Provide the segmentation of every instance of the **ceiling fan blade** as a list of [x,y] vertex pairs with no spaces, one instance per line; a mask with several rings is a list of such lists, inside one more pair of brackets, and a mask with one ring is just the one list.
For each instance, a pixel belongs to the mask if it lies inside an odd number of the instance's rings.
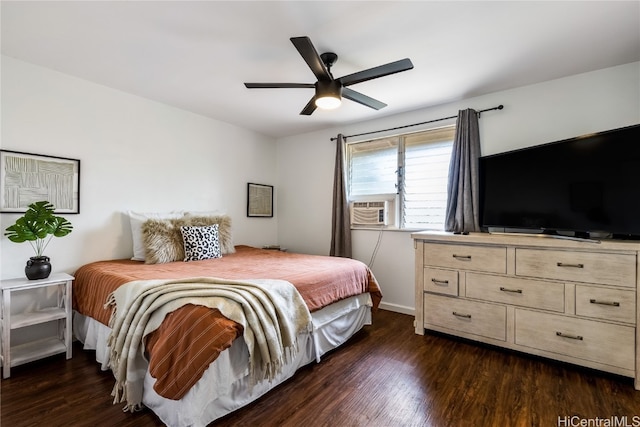
[[244,83],[245,87],[250,88],[314,88],[315,86],[314,84],[300,83]]
[[347,86],[385,76],[412,69],[413,65],[410,59],[406,58],[401,60],[390,63],[365,70],[341,77],[337,79],[343,86]]
[[361,104],[376,110],[382,109],[388,105],[373,98],[367,96],[359,92],[353,90],[349,88],[343,88],[342,93],[343,97]]
[[323,81],[333,80],[332,77],[317,51],[309,38],[305,36],[306,37],[295,37],[289,38],[310,68],[318,80],[325,80]]
[[311,115],[316,109],[317,108],[315,102],[316,98],[315,94],[299,114],[302,115]]

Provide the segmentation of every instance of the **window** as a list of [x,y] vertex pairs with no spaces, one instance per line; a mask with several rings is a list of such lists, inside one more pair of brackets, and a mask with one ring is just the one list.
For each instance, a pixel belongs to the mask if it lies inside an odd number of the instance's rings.
[[448,126],[422,132],[347,144],[347,162],[348,168],[347,181],[350,200],[371,200],[375,198],[386,201],[391,197],[399,204],[397,226],[403,229],[444,229],[445,214],[447,201],[447,188],[449,164],[455,131],[455,126]]

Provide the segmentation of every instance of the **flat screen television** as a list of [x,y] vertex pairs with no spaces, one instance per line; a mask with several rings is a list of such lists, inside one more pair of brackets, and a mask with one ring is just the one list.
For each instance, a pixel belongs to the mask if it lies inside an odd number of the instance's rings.
[[502,153],[481,157],[479,162],[480,188],[480,220],[483,227],[489,230],[557,234],[580,237],[607,237],[640,239],[640,124],[627,127],[606,131]]

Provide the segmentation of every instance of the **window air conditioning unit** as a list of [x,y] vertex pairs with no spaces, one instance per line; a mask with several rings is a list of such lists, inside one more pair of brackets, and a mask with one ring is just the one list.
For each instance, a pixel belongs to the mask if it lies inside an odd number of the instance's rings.
[[352,225],[387,225],[387,221],[388,201],[358,201],[356,202],[351,202],[350,216]]

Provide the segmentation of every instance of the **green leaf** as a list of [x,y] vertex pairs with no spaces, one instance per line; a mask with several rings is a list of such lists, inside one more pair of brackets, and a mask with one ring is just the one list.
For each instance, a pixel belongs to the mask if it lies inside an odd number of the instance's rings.
[[5,234],[9,239],[11,241],[17,243],[21,243],[30,240],[35,240],[35,234],[33,239],[28,238],[31,237],[16,224],[14,224],[6,229],[7,232]]
[[34,241],[40,238],[46,237],[46,233],[43,229],[41,225],[28,220],[24,217],[21,217],[16,220],[15,224],[7,228],[5,234],[10,240],[15,242]]
[[34,249],[37,256],[41,255],[48,242],[43,242],[47,236],[63,237],[70,233],[73,229],[71,223],[66,219],[62,217],[54,215],[55,210],[54,205],[47,201],[41,201],[30,204],[24,215],[16,220],[14,224],[6,228],[5,236],[11,241],[17,243],[30,242],[35,241]]
[[51,223],[52,227],[51,228],[51,233],[56,237],[62,237],[68,235],[73,229],[72,224],[66,219],[62,217],[57,216],[53,218]]

